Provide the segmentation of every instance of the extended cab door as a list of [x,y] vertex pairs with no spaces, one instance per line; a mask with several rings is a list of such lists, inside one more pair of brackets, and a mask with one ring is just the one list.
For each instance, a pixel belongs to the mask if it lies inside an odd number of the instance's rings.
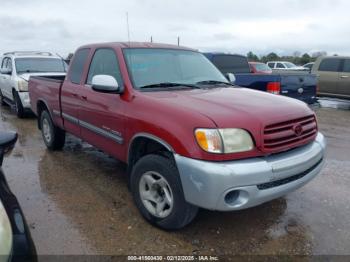
[[123,109],[125,103],[119,94],[111,93],[105,93],[94,91],[91,86],[93,77],[97,75],[108,75],[114,77],[117,81],[120,88],[123,88],[123,80],[121,74],[117,55],[113,49],[107,48],[101,48],[96,50],[92,58],[89,70],[86,78],[84,87],[80,94],[82,101],[79,113],[80,117],[81,133],[82,138],[89,143],[99,148],[122,161],[125,155],[123,143],[125,133],[124,126],[124,114]]
[[337,58],[326,58],[322,60],[316,73],[318,78],[319,84],[319,92],[325,94],[329,93],[330,94],[336,94],[337,85],[339,77],[339,73],[341,65],[341,59]]
[[350,59],[344,59],[343,62],[343,66],[341,71],[339,74],[339,76],[337,88],[337,94],[342,95],[349,96],[350,98]]
[[84,70],[87,64],[87,60],[91,49],[79,49],[76,53],[70,66],[69,74],[68,75],[62,86],[61,95],[61,102],[62,116],[64,120],[64,124],[65,130],[74,135],[80,136],[79,111],[81,100],[80,93],[83,88],[83,76]]

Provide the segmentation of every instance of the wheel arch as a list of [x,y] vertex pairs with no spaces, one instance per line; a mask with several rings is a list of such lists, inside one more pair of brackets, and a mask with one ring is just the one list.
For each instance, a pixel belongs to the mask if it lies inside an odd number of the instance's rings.
[[129,175],[132,169],[132,168],[137,161],[142,157],[149,154],[155,153],[168,152],[172,154],[175,153],[174,149],[167,142],[160,138],[154,135],[147,133],[138,133],[132,137],[129,143],[127,155],[128,173]]
[[49,114],[52,120],[52,116],[48,106],[47,106],[46,102],[42,100],[38,100],[37,103],[36,107],[37,121],[38,129],[41,130],[41,125],[40,120],[42,112],[46,110]]

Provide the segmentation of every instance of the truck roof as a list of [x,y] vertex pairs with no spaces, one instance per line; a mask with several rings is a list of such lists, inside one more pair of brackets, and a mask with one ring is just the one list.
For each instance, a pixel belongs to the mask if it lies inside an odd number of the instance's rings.
[[10,52],[7,52],[2,55],[4,56],[21,57],[35,57],[35,58],[39,57],[56,58],[62,58],[58,55],[54,54],[50,52],[36,51],[14,51]]
[[144,42],[110,42],[106,43],[97,43],[85,45],[80,47],[81,48],[97,48],[109,46],[109,47],[118,48],[160,48],[173,49],[186,50],[193,51],[197,51],[197,50],[189,48],[182,46],[167,44],[158,43]]

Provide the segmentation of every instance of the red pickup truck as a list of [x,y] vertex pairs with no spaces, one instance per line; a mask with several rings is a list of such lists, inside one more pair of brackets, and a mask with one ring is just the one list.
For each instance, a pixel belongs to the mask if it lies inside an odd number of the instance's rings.
[[181,228],[193,220],[199,207],[212,210],[229,211],[249,208],[282,196],[302,186],[316,176],[321,170],[326,146],[324,136],[319,133],[314,113],[302,102],[289,98],[233,86],[204,55],[194,50],[177,46],[148,43],[106,43],[83,46],[75,53],[66,77],[32,77],[29,82],[29,91],[32,110],[38,116],[38,125],[46,145],[51,150],[61,149],[64,145],[66,132],[75,135],[116,158],[128,164],[129,185],[136,204],[142,215],[152,224],[165,229]]

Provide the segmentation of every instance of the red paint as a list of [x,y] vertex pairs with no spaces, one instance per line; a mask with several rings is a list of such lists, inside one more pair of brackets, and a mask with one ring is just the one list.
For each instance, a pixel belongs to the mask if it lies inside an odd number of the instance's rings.
[[[170,145],[176,153],[187,157],[212,161],[221,161],[261,156],[286,150],[287,148],[280,148],[275,152],[264,152],[263,147],[264,126],[315,115],[303,102],[283,97],[243,88],[217,88],[202,90],[190,90],[143,92],[134,89],[130,80],[122,51],[123,47],[128,49],[129,43],[110,43],[106,44],[84,46],[91,49],[87,64],[84,69],[84,77],[79,85],[73,85],[69,80],[70,71],[62,85],[42,79],[30,79],[29,87],[32,109],[37,112],[37,101],[44,101],[52,112],[56,110],[75,116],[81,120],[103,129],[107,128],[121,134],[124,140],[121,145],[86,129],[73,124],[59,117],[53,117],[55,124],[64,128],[67,132],[72,133],[98,148],[119,159],[126,162],[131,139],[138,133],[148,133],[161,139]],[[112,48],[117,54],[124,83],[125,92],[121,95],[100,93],[94,91],[84,85],[87,76],[89,65],[95,49],[104,47]],[[242,128],[249,131],[254,140],[256,147],[250,152],[230,154],[213,154],[205,152],[197,145],[194,135],[195,128]],[[183,49],[182,47],[145,43],[131,43],[130,47]],[[61,93],[62,107],[61,109],[58,101]],[[287,147],[300,146],[299,142]],[[313,138],[303,143],[310,142]]]

